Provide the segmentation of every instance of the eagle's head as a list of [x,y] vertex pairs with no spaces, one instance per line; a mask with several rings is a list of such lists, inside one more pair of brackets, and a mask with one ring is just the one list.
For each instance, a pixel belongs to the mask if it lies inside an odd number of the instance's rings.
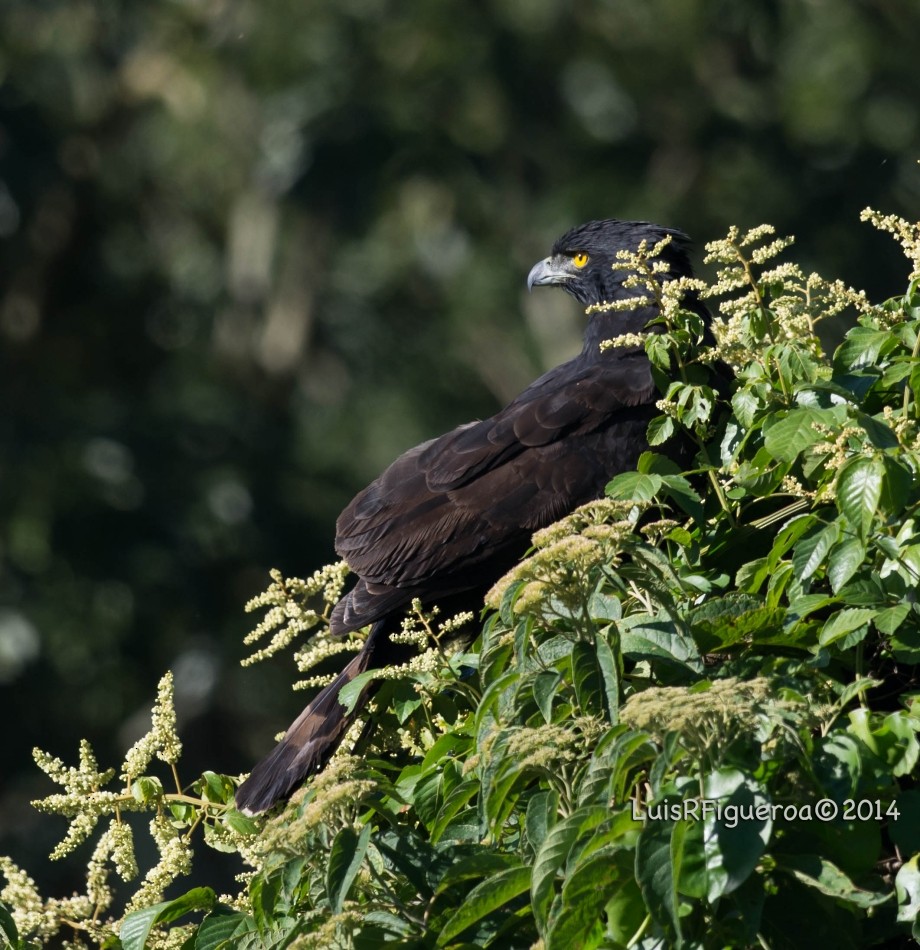
[[[689,238],[680,231],[649,223],[610,219],[588,222],[569,231],[556,241],[549,256],[535,265],[528,275],[528,289],[540,285],[559,285],[585,306],[624,297],[623,282],[629,271],[613,268],[618,250],[636,251],[644,239],[650,249],[667,236],[672,237],[659,258],[669,264],[669,271],[662,278],[687,276],[692,273],[688,255]],[[637,295],[635,288],[624,291],[627,296]]]

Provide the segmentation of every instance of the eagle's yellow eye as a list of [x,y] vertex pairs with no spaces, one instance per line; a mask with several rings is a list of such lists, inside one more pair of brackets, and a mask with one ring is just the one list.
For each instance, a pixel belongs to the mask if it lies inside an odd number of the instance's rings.
[[583,268],[587,263],[589,259],[587,254],[583,252],[577,252],[573,257],[573,261],[574,265],[578,268]]

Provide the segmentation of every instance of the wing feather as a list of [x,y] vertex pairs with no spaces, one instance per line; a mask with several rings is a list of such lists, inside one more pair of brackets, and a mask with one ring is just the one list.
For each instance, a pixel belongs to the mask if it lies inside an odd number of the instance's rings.
[[336,549],[364,581],[361,598],[376,585],[382,602],[391,600],[384,589],[399,588],[409,600],[412,588],[462,589],[461,573],[494,556],[496,545],[521,547],[532,532],[579,504],[598,495],[611,475],[635,464],[636,434],[641,445],[654,386],[647,360],[641,351],[598,361],[572,361],[545,375],[498,414],[486,420],[468,424],[406,452],[346,507],[337,523]]

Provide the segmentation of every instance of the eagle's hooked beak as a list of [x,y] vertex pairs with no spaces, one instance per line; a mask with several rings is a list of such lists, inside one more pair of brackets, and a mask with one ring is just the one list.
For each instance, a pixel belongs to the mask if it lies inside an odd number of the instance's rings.
[[559,284],[571,279],[573,275],[567,271],[561,269],[553,258],[549,257],[534,265],[528,275],[527,282],[528,290],[532,290],[533,286]]

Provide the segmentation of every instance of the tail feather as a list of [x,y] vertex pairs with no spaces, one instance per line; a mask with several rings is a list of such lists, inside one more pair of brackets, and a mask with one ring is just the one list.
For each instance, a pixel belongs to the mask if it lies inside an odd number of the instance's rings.
[[254,767],[249,777],[236,791],[236,803],[241,812],[252,815],[262,812],[286,797],[310,774],[321,770],[339,745],[345,733],[367,701],[374,684],[367,684],[350,714],[339,701],[338,694],[343,687],[369,668],[377,637],[383,633],[376,624],[362,649],[336,678],[315,697],[292,724],[274,750]]

